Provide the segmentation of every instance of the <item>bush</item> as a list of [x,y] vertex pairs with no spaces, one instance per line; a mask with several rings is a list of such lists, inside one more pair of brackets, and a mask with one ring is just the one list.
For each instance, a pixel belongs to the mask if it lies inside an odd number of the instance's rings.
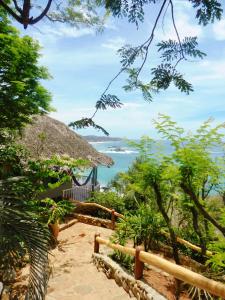
[[0,148],[0,179],[6,179],[10,177],[19,176],[23,175],[24,171],[24,166],[26,158],[26,151],[22,146],[14,144],[9,144],[5,145],[1,145]]
[[161,229],[163,226],[163,221],[161,215],[153,210],[150,206],[141,204],[135,214],[126,215],[124,220],[122,220],[118,225],[114,236],[114,240],[121,244],[125,244],[126,241],[131,239],[133,241],[134,247],[143,244],[146,252],[151,249],[154,248],[156,241],[161,238]]
[[111,209],[114,209],[115,211],[123,214],[125,211],[125,206],[123,198],[116,193],[111,191],[109,192],[95,192],[93,197],[90,199],[89,200],[90,202],[94,202]]

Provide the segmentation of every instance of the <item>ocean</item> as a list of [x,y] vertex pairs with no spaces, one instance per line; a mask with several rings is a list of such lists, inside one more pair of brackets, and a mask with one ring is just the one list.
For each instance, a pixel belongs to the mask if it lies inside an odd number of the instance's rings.
[[113,159],[114,163],[114,165],[108,168],[109,167],[99,166],[98,169],[98,180],[101,186],[107,186],[107,185],[114,177],[118,172],[122,172],[126,171],[138,155],[138,151],[130,146],[124,141],[109,141],[105,142],[90,142],[90,143],[96,150],[109,156]]
[[[117,173],[127,171],[129,167],[138,155],[138,151],[132,147],[133,146],[128,145],[126,141],[122,140],[123,141],[118,141],[96,142],[89,142],[96,150],[109,156],[113,159],[114,165],[110,167],[98,166],[98,181],[102,187],[107,186],[108,183],[114,178]],[[168,141],[164,141],[160,143],[162,144],[163,152],[167,154],[172,152],[173,149]],[[220,157],[224,155],[224,151],[220,147],[216,147],[211,151],[212,157]],[[156,147],[153,151],[154,152],[158,151]]]

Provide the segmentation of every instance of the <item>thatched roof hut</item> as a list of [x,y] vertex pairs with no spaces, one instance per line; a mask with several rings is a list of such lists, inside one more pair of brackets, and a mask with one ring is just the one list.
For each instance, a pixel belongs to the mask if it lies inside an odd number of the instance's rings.
[[109,157],[95,150],[89,143],[63,123],[50,117],[46,115],[41,116],[34,116],[32,124],[26,126],[22,135],[22,138],[17,142],[27,147],[29,151],[32,158],[48,158],[55,154],[62,155],[67,155],[73,158],[78,159],[87,159],[92,162],[93,165],[102,165],[109,166],[113,164],[113,160]]

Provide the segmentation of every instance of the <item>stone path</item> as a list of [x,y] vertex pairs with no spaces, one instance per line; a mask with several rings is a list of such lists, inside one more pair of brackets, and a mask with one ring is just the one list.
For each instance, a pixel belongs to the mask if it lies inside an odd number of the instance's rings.
[[[131,299],[127,293],[112,280],[107,279],[104,273],[98,272],[96,267],[91,263],[91,256],[93,252],[93,242],[95,233],[100,233],[102,238],[107,238],[111,235],[112,231],[108,229],[93,226],[81,223],[76,223],[75,225],[59,233],[59,247],[52,251],[53,256],[50,258],[52,266],[52,274],[50,278],[46,300],[116,300]],[[101,251],[107,251],[102,245],[101,247]]]

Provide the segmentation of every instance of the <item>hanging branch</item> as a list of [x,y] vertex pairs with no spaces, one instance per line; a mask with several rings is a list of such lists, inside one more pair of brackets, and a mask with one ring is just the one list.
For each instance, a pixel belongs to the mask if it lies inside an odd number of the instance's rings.
[[51,6],[52,2],[52,0],[49,0],[45,8],[41,14],[37,17],[33,19],[32,18],[29,24],[33,25],[34,24],[38,22],[45,16],[46,16]]
[[0,4],[12,17],[18,21],[18,22],[23,24],[22,21],[22,17],[16,14],[10,7],[10,6],[7,5],[4,1],[5,0],[0,0]]
[[[174,8],[173,0],[164,0],[161,4],[150,34],[147,40],[139,46],[134,47],[126,45],[117,51],[121,57],[121,67],[119,71],[110,81],[102,94],[96,104],[94,114],[90,117],[84,118],[69,125],[75,128],[82,128],[92,126],[107,133],[102,127],[96,124],[93,120],[100,108],[104,110],[109,107],[118,108],[122,106],[122,104],[116,95],[106,94],[114,81],[124,72],[128,72],[127,84],[123,87],[125,91],[140,90],[145,100],[152,101],[152,94],[168,88],[172,83],[182,92],[189,94],[193,89],[192,85],[184,79],[182,74],[177,71],[177,66],[182,60],[186,60],[190,57],[197,57],[202,59],[206,55],[197,49],[197,37],[187,37],[181,40],[175,21]],[[54,14],[47,15],[53,0],[48,0],[46,7],[38,17],[30,17],[31,0],[23,0],[23,9],[18,5],[17,0],[11,0],[14,4],[15,9],[19,14],[16,13],[4,0],[0,0],[0,4],[6,9],[6,11],[26,28],[30,24],[32,25],[38,22],[45,16],[52,21],[67,22],[65,23],[76,25],[77,22],[83,22],[79,17],[75,19],[69,13],[75,6],[68,1],[64,9],[60,10],[60,6],[64,1],[56,5],[59,14]],[[150,47],[153,41],[156,28],[161,17],[164,11],[163,21],[169,6],[171,9],[171,16],[173,27],[176,33],[176,40],[163,41],[157,44],[158,50],[161,54],[162,62],[157,66],[151,69],[152,79],[148,82],[143,82],[140,78],[141,73],[147,61]],[[144,4],[156,4],[156,0],[132,0],[128,1],[124,0],[109,0],[101,3],[106,9],[111,11],[114,17],[128,17],[128,21],[136,24],[137,28],[139,21],[143,22],[144,18]],[[189,0],[196,11],[196,17],[201,25],[205,26],[210,22],[214,22],[215,18],[220,21],[223,11],[220,1],[215,0],[209,1],[197,0]],[[133,66],[137,58],[142,58],[141,65],[135,68]],[[90,23],[85,20],[86,23],[90,25],[96,24],[96,21],[90,21]],[[93,8],[88,1],[89,8],[93,11]]]
[[[153,40],[155,31],[159,20],[164,8],[168,0],[164,0],[161,6],[158,14],[155,21],[150,35],[148,39],[143,43],[139,46],[135,48],[131,56],[125,62],[121,61],[122,67],[118,73],[112,78],[96,103],[96,109],[91,117],[87,118],[83,118],[80,120],[70,123],[69,126],[75,129],[84,128],[91,126],[100,130],[105,134],[109,135],[107,131],[93,121],[93,119],[99,110],[105,110],[109,107],[114,108],[119,108],[123,105],[120,101],[117,96],[109,94],[105,95],[115,80],[125,71],[132,65],[135,60],[137,56],[145,52],[145,55],[141,66],[136,77],[136,82],[137,84],[138,77],[147,59],[149,48]],[[123,55],[123,50],[121,49],[117,51]]]
[[18,5],[16,0],[13,0],[14,5],[17,11],[22,15],[23,11]]
[[0,5],[2,5],[5,10],[14,18],[20,23],[24,26],[25,30],[26,29],[28,25],[32,25],[37,23],[38,22],[45,16],[46,16],[51,6],[52,2],[52,0],[48,0],[48,2],[45,8],[39,16],[35,18],[31,17],[30,16],[31,5],[30,0],[24,0],[23,5],[23,9],[19,7],[19,6],[16,0],[13,0],[14,5],[16,10],[19,14],[19,15],[15,13],[13,9],[8,5],[6,4],[4,0],[0,0]]
[[[106,94],[113,83],[124,71],[128,73],[127,85],[123,86],[127,92],[138,88],[142,92],[144,99],[148,101],[152,101],[152,93],[167,89],[172,83],[182,92],[188,94],[193,90],[192,85],[183,78],[183,75],[178,72],[176,68],[181,61],[187,59],[186,56],[203,58],[205,54],[197,49],[196,48],[198,44],[196,37],[191,37],[181,40],[175,21],[173,0],[164,0],[160,7],[148,39],[139,46],[134,47],[126,45],[117,51],[121,57],[121,64],[122,66],[118,73],[112,78],[97,102],[95,107],[96,109],[91,117],[85,118],[68,124],[75,129],[91,126],[100,130],[105,134],[109,134],[92,120],[100,109],[106,110],[108,107],[117,108],[123,106],[116,95]],[[158,52],[161,52],[162,63],[156,67],[151,69],[152,79],[147,83],[142,82],[140,79],[141,72],[146,64],[150,47],[154,39],[156,29],[160,19],[165,9],[167,10],[170,5],[171,11],[171,16],[173,27],[176,33],[177,41],[169,40],[157,44]],[[133,65],[138,57],[142,59],[141,65],[138,68],[134,68]]]

